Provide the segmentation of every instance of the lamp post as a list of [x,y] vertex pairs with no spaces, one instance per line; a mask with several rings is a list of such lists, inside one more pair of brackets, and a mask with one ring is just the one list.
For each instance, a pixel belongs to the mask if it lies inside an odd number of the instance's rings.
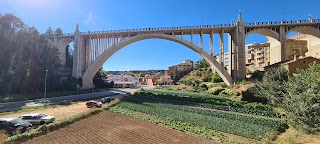
[[45,87],[44,94],[44,98],[46,98],[46,87],[47,75],[48,70],[45,70],[46,74],[45,75]]

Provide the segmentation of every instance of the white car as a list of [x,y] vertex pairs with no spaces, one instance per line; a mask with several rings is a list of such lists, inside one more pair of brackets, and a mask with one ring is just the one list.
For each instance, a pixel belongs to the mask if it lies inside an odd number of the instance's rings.
[[26,121],[32,124],[41,124],[39,125],[50,123],[54,121],[55,119],[56,118],[52,116],[48,116],[43,114],[24,114],[26,115],[22,115],[22,116],[18,118],[22,118],[21,119]]

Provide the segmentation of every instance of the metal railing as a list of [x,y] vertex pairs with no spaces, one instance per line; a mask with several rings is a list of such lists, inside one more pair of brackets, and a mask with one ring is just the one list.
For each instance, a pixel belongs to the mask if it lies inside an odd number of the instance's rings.
[[[94,34],[100,34],[113,33],[130,32],[134,32],[153,31],[174,30],[181,30],[192,29],[211,28],[216,28],[229,27],[233,27],[237,24],[233,23],[231,24],[226,24],[208,25],[190,26],[171,27],[167,27],[153,28],[155,27],[145,28],[132,29],[116,30],[98,31],[91,31],[85,32],[81,32],[79,33],[83,35]],[[253,26],[270,25],[289,24],[311,23],[316,22],[320,22],[320,19],[314,19],[310,20],[304,20],[286,21],[277,21],[263,22],[245,23],[245,26]],[[51,34],[48,36],[72,36],[75,34],[73,33],[65,33],[61,34]]]

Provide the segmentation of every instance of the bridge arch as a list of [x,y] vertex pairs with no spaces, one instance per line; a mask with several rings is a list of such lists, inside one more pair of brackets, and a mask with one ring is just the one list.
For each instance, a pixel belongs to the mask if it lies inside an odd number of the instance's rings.
[[266,37],[268,41],[270,44],[270,58],[269,60],[270,64],[273,64],[281,61],[281,49],[280,34],[277,32],[273,30],[266,28],[256,28],[258,29],[254,29],[245,34],[244,40],[245,38],[251,34],[260,34]]
[[246,38],[248,35],[253,34],[260,34],[265,36],[269,39],[268,40],[270,39],[279,40],[279,33],[270,29],[264,28],[256,28],[258,29],[254,29],[246,33],[244,38]]
[[126,46],[135,42],[147,39],[152,39],[156,38],[161,39],[172,41],[183,45],[191,49],[202,56],[210,65],[212,69],[216,71],[221,77],[226,84],[228,85],[232,84],[233,80],[231,76],[225,68],[219,63],[210,55],[205,51],[199,47],[192,43],[183,39],[174,36],[161,33],[151,33],[149,34],[139,34],[123,40],[118,43],[117,43],[109,48],[99,56],[98,56],[94,62],[90,64],[84,73],[82,77],[83,83],[83,88],[86,89],[91,88],[93,85],[92,81],[94,76],[101,66],[115,53]]
[[69,38],[66,38],[59,40],[57,44],[57,45],[59,52],[59,57],[61,61],[62,64],[66,64],[66,48],[72,41],[73,43],[73,40]]
[[289,30],[285,33],[285,38],[289,33],[294,32],[298,32],[302,34],[310,35],[315,37],[320,38],[320,30],[315,28],[311,26],[297,26],[299,27],[295,27]]

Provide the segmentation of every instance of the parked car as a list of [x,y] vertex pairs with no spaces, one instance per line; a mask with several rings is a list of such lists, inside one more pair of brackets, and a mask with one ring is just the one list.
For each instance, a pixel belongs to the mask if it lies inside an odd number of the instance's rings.
[[86,104],[87,108],[97,107],[100,108],[102,107],[102,103],[98,102],[99,101],[89,100],[91,101],[87,101]]
[[107,103],[111,102],[111,101],[115,99],[108,97],[104,97],[106,98],[102,98],[101,102],[104,104]]
[[55,117],[53,116],[49,116],[44,114],[36,113],[34,114],[27,114],[23,115],[20,117],[19,118],[28,122],[35,125],[41,125],[50,123],[54,121],[55,119]]
[[13,132],[17,130],[19,131],[17,132],[23,133],[30,129],[32,126],[32,124],[23,120],[19,118],[0,118],[0,130],[4,130],[8,132],[9,135],[13,135]]

